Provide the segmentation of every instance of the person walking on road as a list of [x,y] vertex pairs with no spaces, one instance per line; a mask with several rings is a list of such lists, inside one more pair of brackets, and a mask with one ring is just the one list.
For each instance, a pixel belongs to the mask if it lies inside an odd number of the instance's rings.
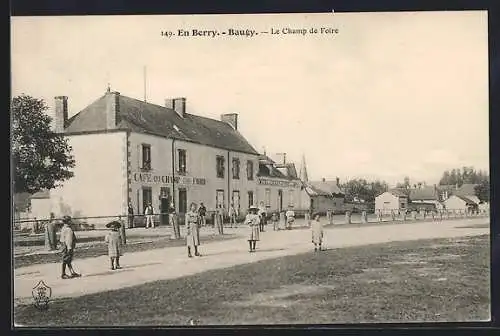
[[105,241],[108,245],[108,254],[110,261],[111,270],[121,269],[120,262],[120,257],[122,254],[121,250],[122,246],[122,238],[119,232],[119,229],[122,225],[117,221],[112,221],[105,226],[111,230],[105,237]]
[[199,220],[199,216],[197,212],[197,205],[193,202],[190,207],[190,210],[186,213],[185,218],[185,222],[187,233],[186,237],[186,241],[188,253],[188,257],[191,258],[193,257],[192,252],[193,250],[195,256],[201,256],[198,250],[198,246],[200,245]]
[[144,214],[145,214],[146,224],[146,229],[150,227],[153,228],[154,228],[153,214],[153,208],[150,202],[145,209]]
[[203,203],[204,202],[200,202],[200,205],[198,211],[199,219],[200,217],[201,226],[204,227],[206,226],[206,208]]
[[260,222],[261,220],[258,214],[259,208],[253,206],[250,207],[245,219],[245,224],[248,225],[249,231],[248,239],[249,245],[249,252],[251,253],[255,252],[256,248],[256,243],[260,238]]
[[321,251],[322,249],[322,244],[324,235],[323,226],[320,220],[320,217],[318,213],[315,213],[312,215],[313,219],[311,223],[312,238],[312,242],[314,245],[314,251]]
[[[71,217],[67,216],[63,216],[63,226],[61,230],[60,237],[60,241],[62,248],[62,269],[61,278],[66,279],[80,277],[81,275],[75,272],[72,265],[73,258],[77,240],[74,232],[71,227]],[[66,273],[66,268],[68,268],[71,273],[69,276]]]

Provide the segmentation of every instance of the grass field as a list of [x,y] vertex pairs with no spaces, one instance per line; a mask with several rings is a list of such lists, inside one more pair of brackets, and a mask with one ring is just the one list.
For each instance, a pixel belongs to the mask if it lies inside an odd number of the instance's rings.
[[[128,253],[168,247],[185,246],[186,242],[185,238],[177,240],[173,240],[168,237],[159,237],[155,238],[151,237],[132,237],[127,239],[127,244],[124,248],[124,252]],[[51,253],[49,254],[40,254],[20,255],[14,257],[14,268],[18,268],[37,264],[61,262],[61,253]],[[99,242],[95,242],[92,244],[87,244],[83,246],[78,246],[75,250],[75,258],[88,258],[107,255],[108,251],[107,245],[103,242],[103,238],[100,237]],[[201,238],[201,239],[204,244],[217,241],[233,239],[237,237],[235,234],[224,234],[224,236],[215,235],[205,236]]]
[[198,324],[218,325],[243,324],[312,324],[378,322],[459,321],[484,320],[489,318],[490,290],[489,235],[479,237],[402,242],[328,250],[278,258],[221,270],[216,270],[178,279],[154,282],[135,287],[51,302],[48,311],[38,311],[32,304],[15,308],[15,320],[17,324],[37,326],[132,325],[186,325],[191,318]]

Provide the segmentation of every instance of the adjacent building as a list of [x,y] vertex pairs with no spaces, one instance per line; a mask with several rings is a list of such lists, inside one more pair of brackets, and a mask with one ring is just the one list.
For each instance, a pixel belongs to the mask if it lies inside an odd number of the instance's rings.
[[257,175],[257,189],[259,202],[263,201],[269,212],[280,212],[292,209],[299,211],[307,209],[307,196],[303,190],[302,182],[297,175],[296,169],[294,163],[277,163],[266,155],[264,154],[259,157],[259,169]]
[[463,213],[471,211],[477,211],[479,208],[479,204],[474,200],[472,200],[465,196],[459,195],[453,195],[443,202],[446,210],[463,212]]

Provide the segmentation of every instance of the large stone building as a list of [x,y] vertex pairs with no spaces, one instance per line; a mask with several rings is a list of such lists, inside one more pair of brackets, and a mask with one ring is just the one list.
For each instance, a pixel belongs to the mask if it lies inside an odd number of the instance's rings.
[[[178,214],[186,213],[190,202],[204,203],[209,211],[213,211],[219,204],[227,210],[231,203],[244,212],[248,205],[259,202],[257,188],[257,174],[259,167],[259,154],[238,131],[238,114],[223,114],[220,121],[186,113],[186,98],[167,99],[164,107],[124,96],[108,89],[106,93],[74,116],[68,119],[68,97],[56,97],[54,125],[56,132],[64,133],[72,147],[76,162],[74,177],[50,192],[50,209],[57,215],[70,215],[74,217],[91,216],[113,216],[127,213],[128,202],[132,203],[135,213],[143,213],[146,205],[151,203],[156,213],[164,213],[170,203],[174,203]],[[105,222],[110,219],[103,218],[92,222]]]

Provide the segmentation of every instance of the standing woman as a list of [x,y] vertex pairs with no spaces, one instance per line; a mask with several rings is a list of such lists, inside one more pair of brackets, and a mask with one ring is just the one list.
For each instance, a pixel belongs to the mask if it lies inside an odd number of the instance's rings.
[[261,219],[258,213],[259,208],[252,206],[249,210],[248,214],[246,215],[245,222],[249,227],[249,234],[248,238],[249,246],[249,252],[255,252],[256,246],[256,242],[259,241],[260,231],[260,223]]
[[198,250],[198,246],[200,245],[199,226],[199,215],[197,211],[197,205],[193,202],[190,206],[190,210],[186,213],[185,218],[185,223],[187,232],[186,239],[187,246],[188,252],[188,257],[192,257],[191,251],[194,250],[195,256],[201,256]]

